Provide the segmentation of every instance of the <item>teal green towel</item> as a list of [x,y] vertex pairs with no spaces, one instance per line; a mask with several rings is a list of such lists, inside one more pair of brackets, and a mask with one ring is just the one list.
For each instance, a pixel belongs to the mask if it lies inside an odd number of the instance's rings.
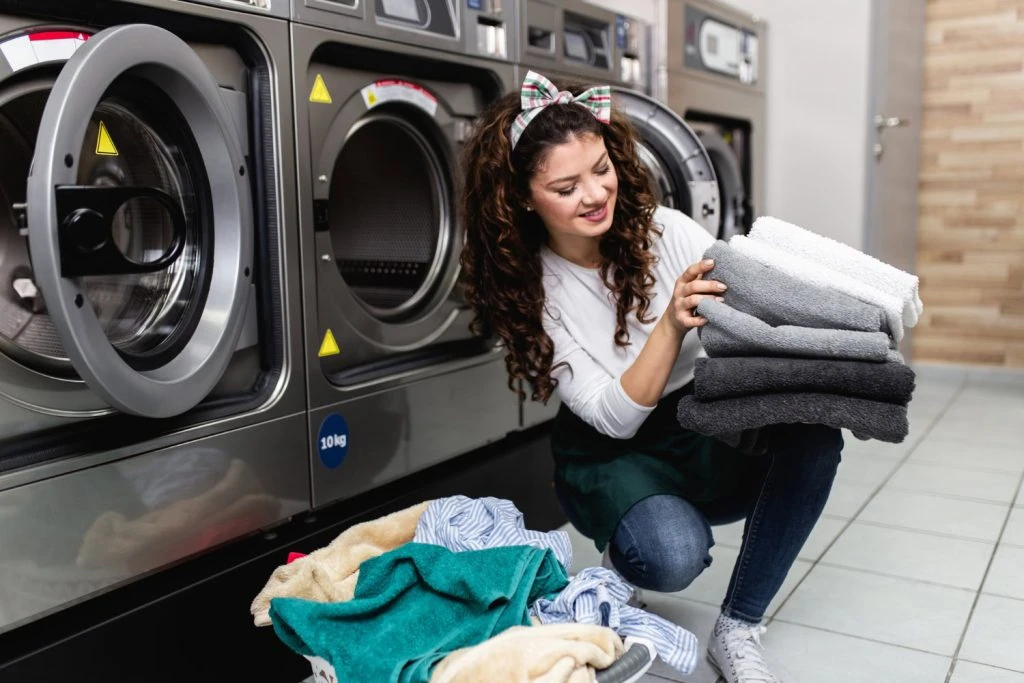
[[362,563],[352,601],[338,603],[323,603],[294,598],[274,598],[270,606],[270,616],[277,636],[298,654],[321,657],[333,665],[340,681],[427,683],[433,666],[456,649],[475,645],[513,626],[530,624],[528,609],[538,598],[560,592],[568,583],[566,572],[551,550],[518,545],[475,551],[453,552],[441,546],[409,542],[395,550]]

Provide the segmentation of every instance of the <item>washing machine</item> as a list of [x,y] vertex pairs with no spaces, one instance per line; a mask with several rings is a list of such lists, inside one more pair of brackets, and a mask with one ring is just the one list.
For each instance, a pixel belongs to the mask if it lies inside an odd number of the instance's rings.
[[131,3],[16,2],[0,10],[0,355],[0,633],[290,517],[310,506],[295,209],[288,19],[236,8],[237,2],[140,1]]
[[460,251],[464,240],[458,213],[461,149],[483,107],[513,87],[513,64],[507,56],[511,9],[496,2],[454,3],[444,0],[356,3],[295,0],[292,29],[298,163],[299,221],[302,243],[313,501],[316,506],[358,495],[508,436],[519,424],[518,396],[510,390],[502,350],[495,339],[477,337],[468,329],[472,315],[458,285]]
[[[716,235],[719,222],[719,189],[711,159],[696,132],[665,104],[651,97],[652,69],[651,27],[645,22],[578,0],[520,0],[518,21],[520,39],[517,51],[517,77],[520,81],[530,69],[535,70],[554,80],[612,85],[612,105],[625,115],[638,133],[639,153],[650,174],[652,187],[659,203],[682,211]],[[530,427],[554,418],[560,404],[553,396],[545,405],[527,398],[522,405],[522,427]]]
[[721,200],[718,235],[723,239],[749,231],[756,216],[764,211],[765,89],[765,57],[767,46],[767,27],[764,21],[723,3],[712,0],[667,0],[667,101],[698,133],[714,164]]

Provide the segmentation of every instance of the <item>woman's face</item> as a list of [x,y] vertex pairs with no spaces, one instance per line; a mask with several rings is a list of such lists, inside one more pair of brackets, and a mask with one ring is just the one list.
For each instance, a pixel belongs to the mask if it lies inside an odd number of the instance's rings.
[[530,202],[528,206],[539,215],[553,239],[594,238],[603,235],[612,225],[618,185],[616,172],[607,152],[603,138],[592,133],[578,137],[574,136],[564,143],[550,148],[530,181]]

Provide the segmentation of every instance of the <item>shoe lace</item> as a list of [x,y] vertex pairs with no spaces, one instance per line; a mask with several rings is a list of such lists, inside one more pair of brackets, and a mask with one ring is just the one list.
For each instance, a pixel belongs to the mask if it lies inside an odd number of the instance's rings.
[[758,625],[747,628],[734,628],[725,634],[725,643],[739,681],[743,683],[761,682],[766,683],[778,683],[777,677],[769,670],[764,658],[763,647],[759,637],[766,632],[766,627]]

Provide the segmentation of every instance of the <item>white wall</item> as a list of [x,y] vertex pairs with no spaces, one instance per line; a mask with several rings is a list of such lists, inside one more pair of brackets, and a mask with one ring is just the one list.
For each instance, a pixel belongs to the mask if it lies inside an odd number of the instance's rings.
[[866,208],[866,182],[871,30],[870,1],[856,0],[732,0],[730,4],[760,16],[768,22],[767,107],[766,208],[766,212],[863,249],[864,245],[863,227]]
[[586,0],[594,4],[603,7],[609,10],[637,18],[652,24],[656,23],[658,8],[658,0]]
[[[727,0],[730,5],[764,18],[768,24],[766,179],[766,204],[758,213],[773,215],[864,249],[863,229],[865,210],[871,28],[870,3],[866,0]],[[662,0],[589,0],[614,10],[653,19],[662,16]],[[655,63],[664,64],[664,55],[655,55]]]

